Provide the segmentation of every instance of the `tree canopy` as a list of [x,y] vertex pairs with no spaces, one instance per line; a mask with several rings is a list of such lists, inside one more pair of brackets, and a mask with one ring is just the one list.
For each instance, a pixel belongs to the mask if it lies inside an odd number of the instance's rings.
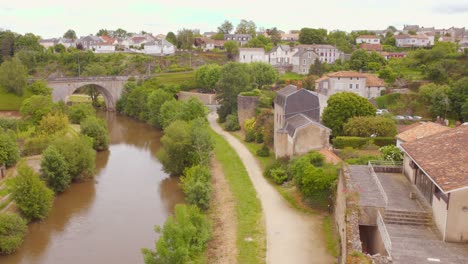
[[233,29],[233,25],[230,21],[226,20],[218,27],[218,33],[225,34],[230,34],[230,33]]
[[10,60],[4,61],[0,66],[0,86],[4,87],[8,92],[14,93],[18,95],[22,95],[24,90],[27,85],[27,69],[22,63],[18,57],[15,57]]
[[255,37],[256,35],[256,27],[255,22],[251,21],[253,20],[247,21],[249,20],[242,19],[237,26],[236,29],[235,33],[238,34],[249,34],[253,36],[251,37]]
[[326,29],[303,28],[302,28],[299,34],[299,42],[302,44],[322,44],[326,43],[327,31]]
[[73,40],[77,39],[77,37],[76,32],[72,29],[70,29],[66,31],[63,36],[64,38],[73,39]]

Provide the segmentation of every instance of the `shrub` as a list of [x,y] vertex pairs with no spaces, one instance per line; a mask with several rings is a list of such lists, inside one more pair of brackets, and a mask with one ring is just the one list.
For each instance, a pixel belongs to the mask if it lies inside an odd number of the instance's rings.
[[51,141],[51,137],[45,134],[41,134],[36,136],[32,137],[26,139],[23,146],[22,154],[26,156],[34,155],[38,155],[42,153],[49,145]]
[[164,131],[165,133],[161,140],[162,147],[158,154],[158,157],[163,165],[165,171],[173,175],[181,175],[185,169],[192,166],[194,162],[192,147],[192,137],[191,132],[192,128],[189,123],[181,120],[176,120],[169,125]]
[[390,145],[382,147],[379,149],[382,153],[382,156],[384,160],[391,161],[402,161],[403,159],[403,154],[399,148],[394,145]]
[[43,219],[48,215],[51,209],[54,197],[53,191],[48,188],[43,181],[41,181],[39,177],[31,168],[24,164],[20,164],[18,168],[18,175],[12,179],[9,188],[13,200],[21,212],[28,220]]
[[71,184],[72,179],[68,169],[68,165],[63,156],[58,151],[54,146],[49,146],[43,153],[41,164],[41,178],[45,180],[49,187],[57,193],[62,192]]
[[23,121],[19,119],[1,118],[0,119],[0,130],[2,129],[7,130],[11,130],[15,131],[19,129],[22,125],[25,122],[21,122]]
[[396,143],[396,139],[393,137],[376,137],[372,139],[373,143],[374,144],[380,147],[386,146],[389,145],[395,145]]
[[44,81],[36,81],[27,87],[27,90],[31,92],[34,95],[43,95],[48,96],[52,94],[52,88],[48,87],[46,82]]
[[277,184],[282,184],[289,179],[285,169],[281,167],[280,167],[278,168],[271,169],[269,173],[272,180]]
[[61,135],[65,134],[68,128],[69,124],[67,116],[58,112],[59,113],[50,113],[42,117],[40,121],[37,129],[39,133],[43,134],[48,136],[56,134]]
[[224,124],[224,129],[228,131],[236,131],[240,129],[239,123],[238,120],[237,113],[235,113],[227,116],[226,121]]
[[109,143],[109,132],[105,121],[94,116],[90,116],[86,118],[81,122],[81,134],[85,135],[93,139],[93,148],[98,151],[100,151],[108,149]]
[[206,247],[211,235],[209,220],[204,216],[196,206],[175,205],[175,211],[174,216],[169,216],[164,224],[163,229],[157,226],[155,230],[162,235],[156,243],[156,250],[142,249],[145,264],[164,263],[189,263],[195,259]]
[[351,147],[357,149],[361,148],[362,147],[368,143],[369,139],[370,138],[356,137],[337,137],[333,139],[333,146],[338,149],[341,149],[347,147]]
[[362,117],[355,117],[351,118],[344,124],[343,129],[345,135],[350,136],[365,137],[369,137],[373,135],[385,137],[394,137],[397,133],[397,129],[394,120],[387,118],[379,116],[364,116]]
[[32,121],[33,123],[38,124],[42,117],[49,113],[53,111],[53,102],[51,96],[35,95],[29,98],[24,100],[21,105],[20,110],[23,117]]
[[65,159],[67,163],[70,174],[73,180],[82,180],[86,178],[90,178],[94,176],[95,162],[96,153],[92,147],[92,140],[84,135],[79,137],[71,138],[59,138],[55,140],[52,144]]
[[94,108],[91,104],[81,103],[79,104],[75,104],[69,107],[68,110],[68,116],[71,123],[76,124],[80,124],[82,120],[89,116],[95,116],[96,112]]
[[265,144],[264,144],[261,149],[260,149],[256,151],[256,155],[262,157],[268,157],[270,155],[270,151],[267,145]]
[[209,208],[211,196],[212,189],[210,179],[211,181],[211,176],[209,168],[205,166],[197,165],[185,170],[184,175],[181,179],[181,184],[185,195],[186,201],[190,204],[194,204],[202,210],[206,210]]
[[26,221],[19,216],[15,214],[4,213],[0,213],[0,255],[5,255],[10,254],[16,251],[20,246],[22,244],[27,231],[27,225]]
[[0,165],[5,164],[6,167],[9,167],[13,165],[18,161],[20,157],[18,147],[14,133],[11,131],[6,131],[6,132],[0,129]]
[[362,156],[355,158],[350,158],[345,160],[346,163],[354,165],[367,165],[369,161],[374,160],[380,160],[381,158],[380,156],[370,155],[364,155],[366,156]]

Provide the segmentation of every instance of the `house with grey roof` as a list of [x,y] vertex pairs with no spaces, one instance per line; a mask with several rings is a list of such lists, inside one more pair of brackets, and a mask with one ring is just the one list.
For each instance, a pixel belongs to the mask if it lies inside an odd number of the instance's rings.
[[293,55],[291,60],[292,64],[292,72],[294,72],[300,74],[308,74],[311,65],[315,63],[315,61],[320,58],[319,57],[317,53],[311,49],[301,49],[298,51]]
[[224,40],[227,41],[233,41],[237,42],[239,46],[245,45],[246,43],[252,39],[252,35],[248,34],[224,34]]
[[176,49],[174,45],[165,39],[161,39],[163,40],[157,40],[144,44],[144,50],[145,54],[154,55],[164,56],[165,55],[172,55],[174,54]]
[[274,47],[273,47],[271,51],[268,54],[268,61],[270,65],[275,66],[287,66],[292,64],[292,57],[294,53],[290,46],[288,45],[279,45]]
[[288,85],[277,92],[275,100],[274,115],[274,149],[276,157],[291,157],[295,155],[301,155],[309,152],[313,150],[317,150],[329,148],[329,139],[331,130],[320,123],[320,104],[318,95],[314,92],[299,88],[293,85]]

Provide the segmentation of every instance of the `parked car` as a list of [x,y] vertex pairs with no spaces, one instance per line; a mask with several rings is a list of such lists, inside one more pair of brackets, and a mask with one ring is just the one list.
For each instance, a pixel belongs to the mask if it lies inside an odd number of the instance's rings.
[[406,118],[403,116],[398,115],[394,117],[396,120],[403,120]]
[[390,112],[386,109],[377,109],[376,114],[377,115],[382,115]]
[[413,119],[417,120],[421,120],[423,118],[420,116],[413,116]]
[[413,120],[413,117],[409,115],[404,116],[404,118],[408,120]]

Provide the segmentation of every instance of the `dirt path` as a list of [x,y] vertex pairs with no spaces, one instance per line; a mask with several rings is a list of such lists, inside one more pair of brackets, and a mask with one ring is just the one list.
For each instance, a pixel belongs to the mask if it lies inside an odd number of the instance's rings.
[[321,226],[321,220],[320,216],[314,215],[309,215],[298,211],[290,207],[287,203],[267,181],[262,175],[262,171],[255,158],[244,145],[231,135],[223,130],[216,121],[218,115],[212,111],[208,116],[210,124],[214,131],[225,138],[238,154],[244,165],[253,183],[255,189],[261,202],[266,220],[267,242],[267,263],[332,263],[336,260],[326,251],[326,245]]
[[212,157],[211,162],[212,182],[213,186],[212,201],[210,215],[213,220],[212,232],[212,238],[208,246],[208,263],[212,263],[227,264],[236,263],[237,252],[236,245],[236,225],[235,204],[235,200],[229,188],[229,186],[223,174],[220,162],[216,158]]

